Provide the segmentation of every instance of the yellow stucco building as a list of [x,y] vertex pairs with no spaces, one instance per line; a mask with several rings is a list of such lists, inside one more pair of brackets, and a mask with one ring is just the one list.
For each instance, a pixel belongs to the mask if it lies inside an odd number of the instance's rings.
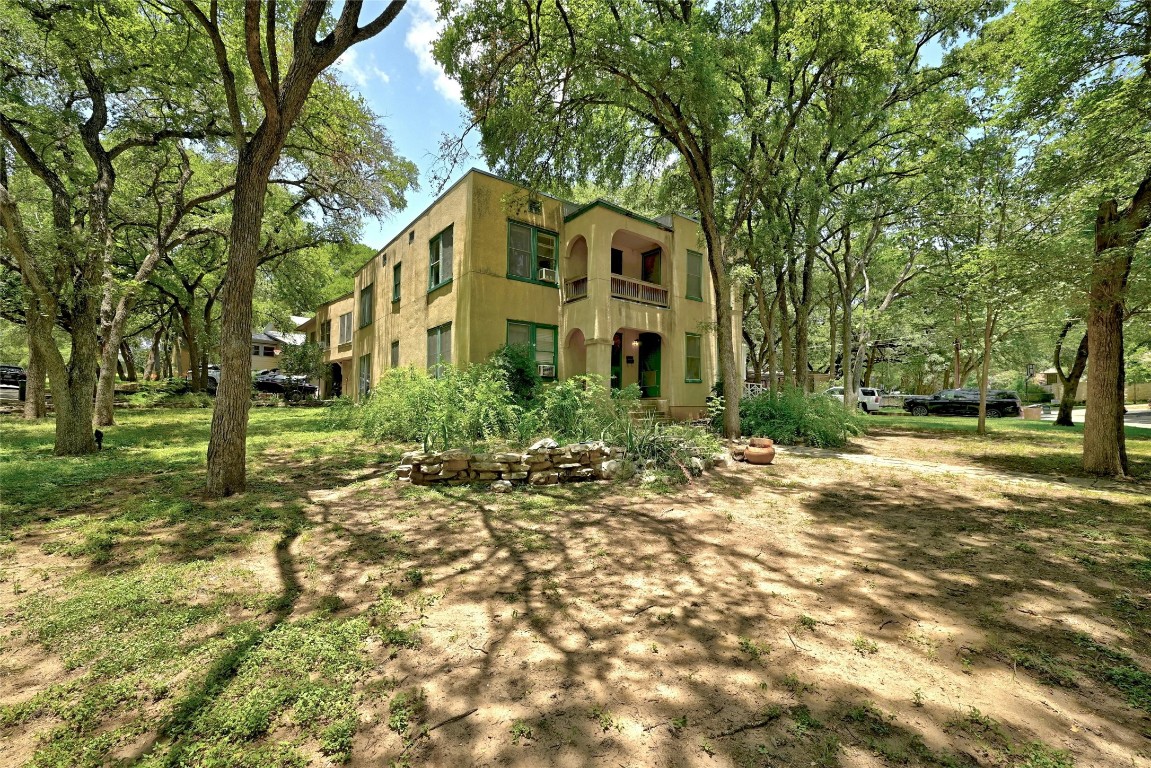
[[473,168],[356,272],[354,292],[319,307],[314,319],[299,328],[323,343],[331,376],[320,395],[346,394],[360,400],[388,367],[434,367],[439,363],[465,364],[481,362],[504,343],[527,344],[533,349],[540,374],[546,381],[594,372],[615,388],[638,383],[647,407],[678,419],[703,417],[707,395],[716,378],[714,293],[697,222],[675,214],[650,220],[601,200],[581,206],[529,191]]

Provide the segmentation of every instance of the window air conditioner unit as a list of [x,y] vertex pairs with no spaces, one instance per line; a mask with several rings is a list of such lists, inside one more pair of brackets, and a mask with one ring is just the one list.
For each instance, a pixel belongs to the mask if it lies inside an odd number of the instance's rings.
[[542,268],[538,272],[538,277],[539,281],[553,283],[557,282],[557,272],[553,269]]
[[538,367],[538,375],[542,378],[555,378],[556,372],[556,368],[554,365],[540,364]]

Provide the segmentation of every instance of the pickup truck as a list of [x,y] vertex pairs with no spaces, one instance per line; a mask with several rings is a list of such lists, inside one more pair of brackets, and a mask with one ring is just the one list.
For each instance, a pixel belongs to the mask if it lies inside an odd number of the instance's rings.
[[[877,389],[866,387],[861,387],[858,392],[857,401],[857,406],[867,414],[874,414],[879,412],[882,406],[882,393]],[[834,398],[842,402],[844,401],[844,391],[843,387],[832,387],[825,391],[824,395]]]
[[[941,415],[977,416],[979,411],[980,392],[974,389],[952,389],[940,391],[928,396],[907,396],[904,400],[903,409],[914,416]],[[1021,411],[1021,403],[1016,392],[1001,390],[989,390],[987,397],[987,409],[986,414],[988,418],[1019,415]]]

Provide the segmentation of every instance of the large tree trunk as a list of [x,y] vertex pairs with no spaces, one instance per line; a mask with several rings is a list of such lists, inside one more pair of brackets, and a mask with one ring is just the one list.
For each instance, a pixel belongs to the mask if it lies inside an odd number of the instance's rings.
[[780,378],[787,386],[791,386],[794,381],[794,362],[792,340],[792,325],[789,315],[789,305],[787,297],[784,274],[781,272],[777,278],[777,293],[779,312],[780,358]]
[[1143,181],[1130,206],[1121,213],[1115,200],[1101,202],[1095,226],[1095,256],[1090,279],[1087,327],[1088,351],[1091,367],[1087,389],[1087,408],[1084,423],[1083,468],[1089,472],[1124,477],[1128,471],[1123,422],[1124,404],[1123,323],[1127,283],[1136,244],[1146,227],[1151,205],[1151,176]]
[[24,419],[33,420],[47,416],[46,396],[46,370],[42,355],[37,345],[29,341],[29,364],[26,373],[26,396],[23,413]]
[[114,425],[114,393],[120,345],[119,327],[110,321],[102,324],[103,344],[100,353],[100,366],[96,394],[93,423],[97,426]]
[[[257,149],[246,149],[238,163],[229,241],[229,257],[222,303],[221,332],[221,373],[213,415],[208,452],[208,493],[224,497],[244,491],[246,482],[246,434],[251,396],[251,368],[250,357],[253,297],[260,234],[269,173],[274,163],[276,152],[266,149],[263,155],[256,155]],[[258,148],[261,143],[258,136],[252,143]]]
[[[735,315],[733,305],[735,298],[728,268],[727,244],[720,235],[713,211],[702,206],[701,224],[708,252],[716,309],[717,331],[717,352],[720,378],[723,383],[725,406],[723,421],[723,435],[730,439],[739,437],[741,433],[739,406],[744,386],[744,374],[737,363],[735,349],[736,338],[734,324]],[[714,199],[711,189],[704,189],[704,199]]]

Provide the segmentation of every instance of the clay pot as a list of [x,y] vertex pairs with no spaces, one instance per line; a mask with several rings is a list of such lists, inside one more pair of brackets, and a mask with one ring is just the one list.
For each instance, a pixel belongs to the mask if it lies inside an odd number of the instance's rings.
[[744,460],[750,464],[761,465],[767,465],[772,463],[776,453],[772,439],[765,438],[753,438],[749,441],[749,445],[744,451]]

